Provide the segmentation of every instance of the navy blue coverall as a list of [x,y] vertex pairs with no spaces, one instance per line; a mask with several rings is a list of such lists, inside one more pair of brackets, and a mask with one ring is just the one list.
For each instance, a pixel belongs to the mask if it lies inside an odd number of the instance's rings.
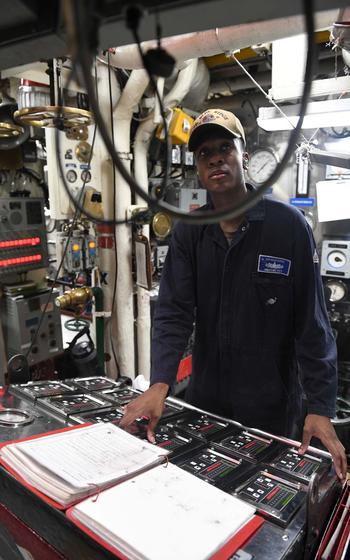
[[151,384],[162,382],[172,385],[175,381],[177,369],[195,322],[195,338],[193,350],[193,370],[185,399],[196,406],[238,421],[246,426],[259,428],[277,434],[296,437],[295,425],[302,426],[301,407],[303,394],[307,404],[306,412],[330,417],[334,417],[337,386],[336,359],[336,346],[327,315],[315,244],[311,230],[300,211],[281,202],[265,198],[247,213],[229,246],[219,225],[192,225],[179,223],[175,226],[162,275],[158,300],[155,311],[153,328]]

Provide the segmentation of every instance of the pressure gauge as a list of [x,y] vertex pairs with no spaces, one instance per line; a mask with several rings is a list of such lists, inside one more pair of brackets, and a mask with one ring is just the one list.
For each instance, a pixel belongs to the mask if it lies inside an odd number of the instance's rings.
[[69,169],[66,173],[66,178],[69,183],[74,183],[77,179],[77,173],[73,169]]
[[339,250],[332,250],[328,255],[327,260],[329,265],[333,268],[342,268],[346,265],[347,259],[345,253]]
[[328,288],[329,294],[329,301],[333,303],[339,302],[345,298],[347,294],[347,287],[345,283],[340,280],[333,279],[335,280],[328,280],[325,285],[325,288]]
[[266,148],[261,148],[252,153],[250,157],[249,164],[247,172],[248,177],[254,184],[259,185],[268,179],[276,168],[278,164],[278,158],[276,154],[272,149]]

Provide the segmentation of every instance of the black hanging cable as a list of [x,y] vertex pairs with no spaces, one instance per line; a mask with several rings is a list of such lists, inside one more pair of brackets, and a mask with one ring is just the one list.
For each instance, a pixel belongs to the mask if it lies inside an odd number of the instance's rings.
[[[113,226],[113,237],[115,257],[115,269],[113,289],[112,303],[111,308],[111,315],[109,328],[110,340],[114,361],[117,371],[118,377],[120,377],[120,369],[115,350],[113,341],[112,332],[112,320],[113,312],[115,307],[116,295],[117,282],[118,266],[118,260],[117,243],[115,226]],[[111,75],[110,54],[108,50],[107,61],[108,59],[108,82],[109,90],[110,110],[111,132],[113,143],[115,146],[114,139],[114,132],[113,109],[112,87],[111,82]],[[116,221],[116,176],[115,167],[113,164],[113,217]]]
[[305,70],[304,87],[301,103],[300,117],[295,128],[291,133],[286,151],[279,164],[268,179],[253,193],[248,195],[245,200],[234,206],[225,210],[199,211],[192,213],[175,210],[173,206],[150,197],[137,183],[132,176],[128,173],[113,146],[99,108],[94,92],[94,88],[90,73],[91,59],[85,28],[82,24],[82,8],[86,5],[79,0],[73,1],[76,38],[78,46],[76,62],[79,62],[93,112],[103,140],[120,174],[129,185],[132,191],[144,199],[152,210],[161,210],[166,212],[171,216],[189,223],[215,223],[223,219],[228,219],[240,215],[253,206],[269,188],[277,181],[295,150],[295,145],[298,139],[306,109],[312,81],[314,54],[314,29],[313,6],[312,0],[304,0],[304,7],[306,27],[308,38],[308,52]]

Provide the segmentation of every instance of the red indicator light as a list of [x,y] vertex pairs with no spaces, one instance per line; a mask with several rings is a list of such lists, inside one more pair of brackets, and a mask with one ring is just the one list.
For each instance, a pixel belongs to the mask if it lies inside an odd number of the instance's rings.
[[37,246],[41,244],[41,240],[39,236],[34,237],[26,238],[11,240],[0,241],[0,249],[8,249],[21,247],[32,246]]
[[17,265],[26,264],[34,262],[37,262],[42,260],[42,255],[40,254],[36,254],[34,255],[30,255],[13,258],[11,258],[0,260],[0,267],[12,266]]

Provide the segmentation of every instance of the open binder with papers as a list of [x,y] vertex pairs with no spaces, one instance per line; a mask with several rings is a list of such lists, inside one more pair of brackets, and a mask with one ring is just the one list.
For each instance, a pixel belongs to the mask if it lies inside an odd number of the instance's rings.
[[149,443],[137,439],[113,424],[102,423],[65,430],[59,430],[46,435],[6,444],[0,449],[0,461],[13,474],[28,486],[50,499],[52,504],[63,509],[68,506],[90,495],[99,493],[103,489],[137,474],[164,461],[168,452]]
[[67,515],[75,524],[120,558],[131,560],[222,560],[229,558],[260,526],[264,521],[254,514],[255,508],[201,480],[172,464],[156,467],[100,493],[98,497],[86,499],[68,510]]
[[222,560],[229,558],[263,524],[263,519],[255,515],[254,507],[167,462],[167,451],[129,434],[113,424],[100,423],[61,430],[43,435],[4,444],[0,450],[0,462],[22,483],[47,502],[60,509],[68,508],[66,515],[75,525],[118,557],[127,560]]

